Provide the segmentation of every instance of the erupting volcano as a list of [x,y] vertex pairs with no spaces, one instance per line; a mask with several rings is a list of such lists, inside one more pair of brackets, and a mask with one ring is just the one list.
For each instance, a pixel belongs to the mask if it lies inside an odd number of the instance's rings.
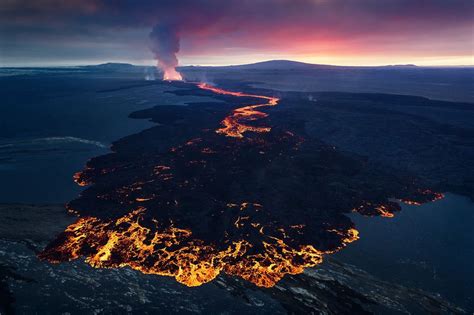
[[0,294],[0,314],[190,313],[201,314],[451,314],[474,313],[474,275],[470,262],[474,255],[474,233],[470,233],[474,218],[474,63],[473,56],[474,0],[137,0],[0,0],[0,96]]

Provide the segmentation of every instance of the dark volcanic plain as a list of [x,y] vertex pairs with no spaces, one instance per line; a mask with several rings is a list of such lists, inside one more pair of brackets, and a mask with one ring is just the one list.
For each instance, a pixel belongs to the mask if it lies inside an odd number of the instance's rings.
[[[392,199],[421,203],[438,199],[442,196],[410,174],[379,165],[361,157],[346,154],[308,134],[305,129],[304,115],[309,109],[296,116],[292,103],[303,103],[307,96],[282,94],[276,111],[268,110],[269,119],[251,119],[245,123],[259,126],[263,124],[271,128],[268,132],[247,132],[238,138],[216,133],[220,123],[233,110],[262,101],[260,99],[222,95],[214,96],[225,104],[189,104],[185,106],[160,106],[132,114],[133,118],[149,118],[160,125],[114,143],[111,154],[92,159],[84,171],[74,177],[80,185],[91,185],[76,199],[68,204],[68,209],[86,219],[71,226],[40,257],[55,262],[86,256],[90,264],[97,267],[117,267],[126,265],[144,272],[174,276],[179,282],[193,286],[211,281],[221,272],[239,276],[260,286],[273,287],[284,275],[301,273],[304,267],[311,267],[320,263],[322,254],[334,252],[358,238],[352,222],[343,214],[354,211],[367,215],[393,216],[400,208]],[[196,95],[213,96],[213,92],[201,90],[191,83],[172,83],[176,87],[185,88],[172,92],[182,95]],[[255,94],[268,95],[272,91],[250,91]],[[238,85],[230,90],[242,90]]]

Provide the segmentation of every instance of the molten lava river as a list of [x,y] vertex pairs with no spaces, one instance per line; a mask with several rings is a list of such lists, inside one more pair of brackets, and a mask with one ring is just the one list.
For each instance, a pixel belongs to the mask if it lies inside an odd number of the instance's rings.
[[[422,202],[436,199],[442,196],[415,185],[395,182],[387,176],[370,170],[364,161],[350,158],[332,147],[306,137],[302,129],[290,130],[276,123],[285,115],[272,109],[281,101],[278,97],[229,91],[206,84],[181,83],[189,90],[179,92],[216,97],[228,105],[200,104],[186,106],[159,106],[139,114],[144,118],[149,118],[161,124],[144,132],[123,139],[114,144],[113,153],[92,159],[84,171],[74,175],[75,182],[88,188],[67,206],[70,212],[78,215],[78,220],[72,224],[39,254],[39,258],[55,263],[82,258],[94,268],[111,268],[128,267],[144,273],[174,277],[177,281],[188,286],[199,286],[214,279],[221,273],[238,276],[259,286],[272,287],[287,274],[298,274],[321,263],[324,255],[341,249],[358,238],[358,233],[345,213],[353,211],[366,215],[392,216],[400,207],[391,198],[407,202]],[[380,187],[386,188],[386,193],[381,196]]]

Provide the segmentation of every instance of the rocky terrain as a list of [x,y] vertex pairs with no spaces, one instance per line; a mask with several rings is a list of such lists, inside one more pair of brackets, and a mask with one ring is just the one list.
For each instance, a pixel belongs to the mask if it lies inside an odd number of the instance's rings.
[[301,313],[328,314],[350,313],[354,314],[377,313],[429,313],[462,314],[463,310],[452,305],[438,295],[382,281],[357,268],[328,259],[316,268],[306,270],[304,274],[286,277],[276,286],[269,289],[261,288],[234,277],[221,276],[215,281],[196,288],[189,288],[176,282],[170,278],[143,274],[128,268],[112,269],[95,269],[79,261],[57,265],[40,261],[36,256],[52,238],[77,219],[67,214],[63,206],[55,205],[31,205],[9,204],[0,206],[0,262],[1,313],[83,313],[89,314],[106,313],[154,313],[158,311],[168,313],[196,313],[205,312],[235,314],[246,312],[268,314]]

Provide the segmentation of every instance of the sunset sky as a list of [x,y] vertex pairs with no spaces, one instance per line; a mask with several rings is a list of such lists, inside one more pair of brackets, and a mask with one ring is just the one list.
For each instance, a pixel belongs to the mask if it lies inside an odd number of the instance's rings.
[[136,64],[154,64],[153,55],[150,49],[149,36],[151,30],[156,24],[163,25],[177,36],[180,47],[178,57],[181,65],[220,65],[248,63],[272,59],[289,59],[313,63],[343,65],[375,65],[412,63],[419,65],[473,65],[474,2],[470,0],[222,0],[142,1],[120,0],[35,0],[2,0],[0,4],[0,66],[78,65],[108,62],[128,62]]

